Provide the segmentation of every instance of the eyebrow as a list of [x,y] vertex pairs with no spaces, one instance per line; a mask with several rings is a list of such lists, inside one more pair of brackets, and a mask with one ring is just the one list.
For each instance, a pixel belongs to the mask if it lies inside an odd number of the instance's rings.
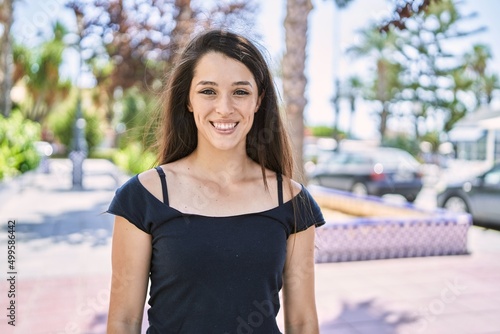
[[[198,81],[197,86],[200,85],[218,86],[218,84],[217,83],[212,81],[207,81],[203,80],[199,82]],[[248,81],[237,81],[232,84],[232,86],[236,86],[247,85],[251,87],[252,87],[252,84]]]

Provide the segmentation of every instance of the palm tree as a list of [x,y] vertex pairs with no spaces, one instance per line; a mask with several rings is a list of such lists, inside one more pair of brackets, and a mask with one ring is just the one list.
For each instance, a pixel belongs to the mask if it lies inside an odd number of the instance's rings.
[[294,178],[299,181],[303,182],[304,178],[302,158],[304,131],[303,111],[307,102],[305,96],[305,91],[307,80],[304,72],[305,66],[307,38],[308,14],[313,9],[311,0],[287,0],[287,10],[284,24],[285,28],[285,41],[286,49],[282,64],[283,88],[285,107],[289,122],[294,157],[296,164],[296,169],[294,172]]
[[[304,121],[303,114],[307,101],[305,97],[305,88],[307,84],[307,79],[304,73],[306,57],[307,36],[308,16],[313,7],[311,0],[287,0],[286,5],[287,7],[285,20],[284,24],[285,28],[285,44],[286,50],[283,58],[282,67],[282,77],[285,108],[288,118],[296,168],[294,175],[295,179],[304,181],[303,164],[303,160],[302,156],[304,135]],[[351,0],[334,0],[336,4],[339,8],[344,8]]]
[[469,72],[473,78],[474,82],[473,90],[478,104],[490,104],[493,97],[494,91],[500,89],[500,84],[498,75],[494,74],[488,74],[488,62],[492,59],[492,55],[488,45],[476,44],[473,47],[471,52],[466,53],[464,57],[465,67]]
[[333,107],[334,118],[333,131],[333,138],[337,143],[341,139],[339,135],[340,131],[339,126],[340,104],[340,101],[342,93],[340,87],[340,80],[337,78],[334,83],[335,88],[334,90],[334,94],[331,100]]
[[500,79],[498,75],[496,74],[493,74],[489,75],[485,75],[483,78],[482,82],[483,86],[483,90],[485,101],[486,104],[490,105],[493,98],[493,94],[495,90],[500,90]]
[[471,52],[466,53],[464,57],[468,67],[474,72],[479,75],[484,75],[486,70],[488,61],[492,58],[492,55],[489,46],[482,44],[474,44]]
[[356,110],[356,101],[359,96],[362,95],[362,91],[364,87],[363,83],[358,76],[352,76],[347,79],[347,87],[346,98],[348,99],[350,106],[350,110],[349,125],[347,134],[348,138],[352,138],[353,126],[354,115]]
[[23,112],[27,118],[38,122],[43,123],[55,104],[68,95],[71,85],[69,81],[62,82],[59,77],[59,68],[62,62],[62,56],[66,46],[63,39],[67,32],[66,28],[60,23],[56,23],[53,28],[53,39],[44,43],[39,50],[31,50],[26,47],[16,45],[14,52],[14,62],[16,67],[14,73],[14,79],[23,79],[32,102],[31,105],[26,107]]
[[492,57],[490,49],[487,45],[479,44],[475,44],[470,52],[466,53],[464,56],[465,67],[473,78],[474,82],[474,86],[473,88],[477,103],[477,105],[486,103],[487,98],[484,93],[486,74],[487,66],[488,62]]
[[380,101],[381,105],[379,131],[383,141],[386,131],[388,118],[390,114],[389,103],[394,97],[400,84],[399,79],[399,74],[401,70],[401,66],[390,59],[390,52],[395,51],[396,36],[391,28],[386,32],[381,32],[378,27],[372,27],[361,31],[361,40],[360,44],[350,47],[347,52],[357,57],[371,56],[375,58],[376,68],[376,78],[374,82],[373,93],[373,99]]
[[[283,90],[286,110],[291,128],[292,143],[294,147],[294,157],[298,167],[295,174],[298,179],[302,179],[302,164],[303,120],[303,111],[307,102],[304,96],[307,79],[304,75],[305,61],[305,48],[307,44],[307,20],[312,7],[311,0],[287,0],[287,12],[285,20],[285,41],[286,49],[283,61]],[[353,53],[358,55],[377,54],[377,73],[378,77],[376,81],[375,98],[382,102],[380,130],[381,136],[385,136],[386,124],[389,113],[389,102],[395,95],[400,85],[397,73],[403,69],[384,55],[392,46],[395,41],[393,28],[405,29],[405,21],[411,16],[425,12],[434,1],[424,1],[417,6],[413,6],[411,0],[397,1],[394,10],[394,19],[387,23],[382,27],[374,27],[365,32],[365,45],[353,48]],[[345,8],[352,0],[333,0],[338,8]]]
[[456,122],[457,122],[466,115],[467,111],[467,106],[460,100],[459,95],[464,92],[470,91],[475,82],[463,72],[462,68],[457,68],[452,71],[449,75],[452,83],[450,89],[452,93],[452,97],[451,101],[443,99],[438,99],[436,105],[450,111],[445,114],[444,132],[447,132],[451,130]]
[[13,0],[4,0],[0,2],[0,25],[3,26],[3,32],[0,38],[0,108],[1,112],[4,116],[8,116],[10,114],[11,104],[10,94],[13,82],[12,81],[12,74],[13,68],[11,59],[12,57],[12,39],[10,35],[13,17]]

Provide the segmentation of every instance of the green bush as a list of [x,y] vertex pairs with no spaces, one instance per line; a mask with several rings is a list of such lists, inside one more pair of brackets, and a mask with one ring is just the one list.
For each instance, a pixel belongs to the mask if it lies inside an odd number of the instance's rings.
[[122,107],[122,113],[119,121],[125,130],[117,135],[117,150],[113,153],[112,160],[115,164],[128,174],[137,174],[153,167],[156,161],[156,155],[150,151],[143,149],[156,141],[155,132],[155,127],[156,113],[159,106],[157,97],[151,94],[140,93],[137,89],[133,88],[126,91],[121,101]]
[[312,136],[317,137],[337,138],[339,140],[347,138],[347,133],[337,128],[335,130],[333,127],[321,125],[317,125],[319,126],[309,126],[308,128],[311,133]]
[[398,148],[406,151],[416,157],[418,156],[420,150],[418,141],[415,139],[405,135],[398,135],[398,136],[390,138],[385,138],[382,143],[382,146]]
[[113,158],[116,153],[117,149],[115,148],[98,148],[89,154],[88,158],[97,159],[104,159],[113,162]]
[[156,113],[159,107],[157,97],[151,94],[145,94],[139,92],[133,88],[126,91],[122,101],[123,113],[120,121],[125,127],[125,131],[118,136],[118,147],[122,149],[126,147],[131,143],[140,142],[147,146],[156,142],[155,132],[157,124],[151,123],[153,119],[156,120]]
[[36,168],[40,162],[40,157],[35,147],[34,143],[40,140],[40,124],[24,119],[19,111],[14,111],[9,117],[5,118],[0,115],[0,180],[20,174]]
[[[56,138],[58,138],[61,143],[66,146],[67,154],[71,149],[74,136],[74,125],[76,114],[76,105],[72,108],[68,109],[64,112],[54,113],[50,120],[50,124]],[[100,125],[102,123],[97,114],[84,111],[83,116],[86,122],[85,129],[85,138],[87,143],[89,154],[92,154],[94,150],[100,143],[103,137],[103,132]]]
[[326,126],[313,126],[309,127],[309,129],[311,132],[312,136],[317,137],[328,137],[332,138],[333,136],[334,130],[332,127]]
[[130,143],[124,148],[115,152],[113,156],[113,162],[124,171],[129,174],[137,174],[142,172],[153,167],[156,160],[156,155],[148,151],[144,150],[141,144],[137,142]]

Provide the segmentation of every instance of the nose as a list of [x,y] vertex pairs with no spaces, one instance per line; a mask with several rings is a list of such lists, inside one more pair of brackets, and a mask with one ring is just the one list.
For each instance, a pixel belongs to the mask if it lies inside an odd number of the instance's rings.
[[216,112],[221,115],[228,115],[232,114],[234,110],[232,104],[231,97],[226,95],[221,95],[217,102],[216,107]]

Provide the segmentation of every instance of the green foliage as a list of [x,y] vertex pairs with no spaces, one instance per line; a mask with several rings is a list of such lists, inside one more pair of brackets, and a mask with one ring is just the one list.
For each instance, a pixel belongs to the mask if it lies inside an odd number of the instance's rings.
[[155,124],[150,123],[156,119],[153,115],[158,106],[158,100],[150,94],[144,94],[139,89],[133,88],[126,91],[121,101],[122,105],[122,114],[120,122],[124,125],[125,131],[118,136],[118,150],[113,155],[112,161],[126,172],[130,174],[137,174],[152,167],[156,161],[156,155],[149,151],[144,149],[144,147],[150,147],[156,140],[154,129]]
[[71,83],[67,80],[61,80],[59,73],[59,69],[63,61],[63,54],[67,46],[64,41],[64,37],[67,33],[67,29],[60,23],[56,23],[53,27],[53,38],[36,47],[21,45],[14,45],[13,56],[15,65],[14,78],[15,83],[21,80],[26,89],[26,95],[21,104],[23,114],[26,118],[43,123],[46,118],[52,111],[55,105],[67,97],[71,87]]
[[326,126],[321,126],[314,126],[308,127],[311,132],[312,136],[317,137],[333,137],[333,133],[334,131],[332,127]]
[[398,148],[404,150],[408,152],[414,156],[418,156],[420,150],[418,141],[415,139],[405,135],[399,135],[395,137],[384,138],[381,146]]
[[[384,32],[378,27],[369,26],[360,33],[359,43],[349,48],[348,52],[353,55],[372,58],[373,64],[367,85],[371,89],[362,95],[366,99],[382,101],[382,107],[379,112],[381,121],[379,131],[383,139],[386,129],[384,125],[396,112],[414,120],[437,116],[444,120],[442,128],[436,129],[423,129],[423,132],[434,130],[449,131],[457,121],[469,112],[476,110],[480,103],[490,104],[495,90],[500,89],[500,84],[488,70],[488,63],[491,59],[491,54],[487,45],[474,45],[471,51],[461,54],[450,53],[444,46],[455,38],[460,38],[482,31],[485,27],[463,29],[459,26],[468,16],[459,12],[460,2],[451,0],[431,1],[425,10],[412,13],[397,29],[393,27]],[[475,95],[475,102],[470,99],[471,93]],[[418,111],[410,105],[419,105]],[[415,136],[420,137],[417,126]]]
[[142,172],[153,167],[156,161],[156,155],[148,151],[144,150],[141,144],[137,142],[132,142],[124,148],[117,151],[113,156],[113,162],[119,167],[126,172],[130,174],[137,174]]
[[156,141],[154,124],[150,122],[155,119],[154,113],[158,107],[158,100],[150,94],[141,93],[138,89],[133,88],[126,91],[122,101],[123,111],[121,122],[125,127],[125,131],[120,136],[118,146],[123,149],[131,143],[138,142],[143,143],[144,146],[149,146]]
[[318,126],[311,126],[307,128],[310,130],[312,136],[317,137],[323,137],[334,138],[334,134],[336,139],[341,140],[347,138],[348,136],[346,132],[338,129],[335,129],[332,127],[320,125]]
[[[99,83],[106,79],[107,92],[115,92],[117,88],[126,90],[134,86],[139,87],[144,92],[149,92],[162,82],[172,60],[178,54],[177,50],[182,49],[191,32],[210,27],[221,27],[228,29],[245,27],[249,28],[253,26],[255,21],[257,1],[249,0],[245,1],[235,0],[224,1],[223,6],[220,2],[210,1],[205,1],[202,6],[186,1],[120,1],[117,8],[113,2],[97,0],[71,0],[65,5],[76,13],[82,14],[82,45],[84,54],[91,54],[92,58],[121,60],[114,62],[112,72],[108,77],[96,77]],[[189,13],[188,17],[183,13]],[[157,19],[151,19],[152,15]]]
[[[77,106],[75,105],[55,112],[50,119],[49,123],[54,133],[55,137],[59,140],[61,144],[66,145],[67,151],[71,150],[71,147],[74,135],[74,128]],[[91,113],[84,110],[83,115],[86,122],[85,131],[85,137],[90,155],[100,143],[103,137],[103,132],[101,128],[101,120],[95,113]]]
[[424,134],[421,138],[421,141],[424,141],[430,143],[432,147],[432,152],[438,152],[439,147],[441,143],[441,138],[440,140],[441,133],[436,131],[431,131],[433,132],[428,132]]
[[92,159],[104,159],[113,162],[113,158],[117,150],[116,148],[99,148],[97,149],[96,149],[91,152],[90,153],[88,157]]
[[93,113],[88,113],[84,113],[84,118],[86,121],[85,136],[89,150],[89,153],[92,153],[95,149],[101,142],[103,138],[103,132],[101,128],[101,123],[100,119],[97,114]]
[[31,121],[23,119],[22,115],[18,111],[14,111],[7,119],[0,115],[0,180],[5,178],[14,176],[20,173],[24,173],[37,167],[40,159],[40,157],[35,147],[34,142],[40,140],[40,125]]

